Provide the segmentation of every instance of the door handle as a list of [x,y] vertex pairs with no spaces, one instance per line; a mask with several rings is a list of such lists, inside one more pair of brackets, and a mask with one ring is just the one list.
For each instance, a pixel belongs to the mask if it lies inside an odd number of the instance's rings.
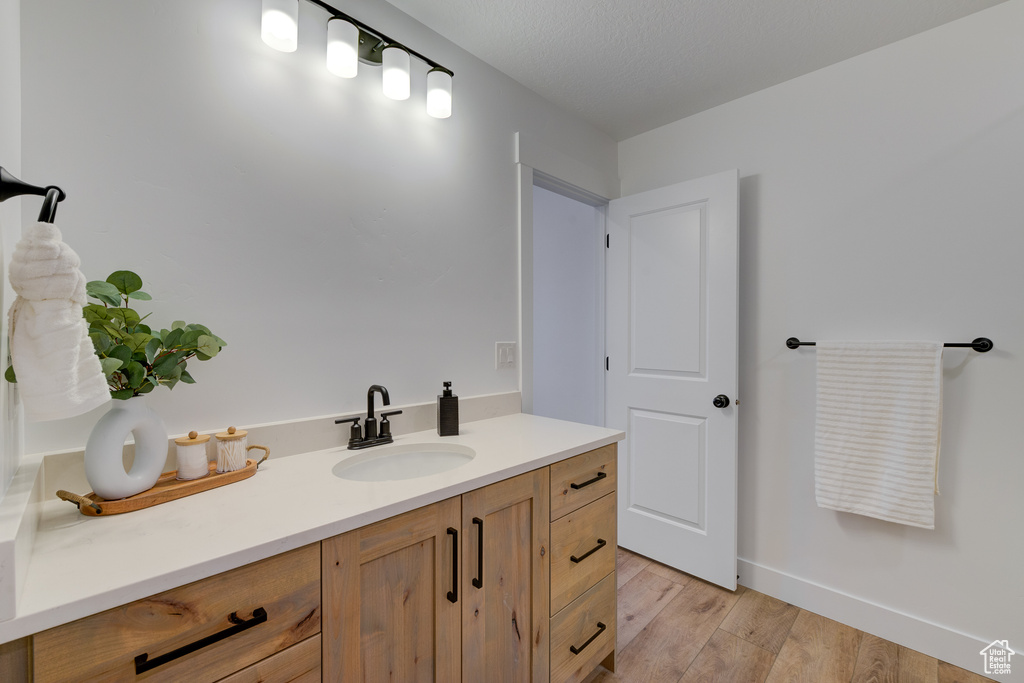
[[604,472],[598,472],[595,477],[591,479],[579,484],[575,483],[571,483],[570,487],[575,490],[578,490],[595,483],[607,477],[607,474]]
[[722,409],[727,407],[730,405],[730,401],[729,397],[723,394],[720,394],[713,399],[713,403],[714,407]]

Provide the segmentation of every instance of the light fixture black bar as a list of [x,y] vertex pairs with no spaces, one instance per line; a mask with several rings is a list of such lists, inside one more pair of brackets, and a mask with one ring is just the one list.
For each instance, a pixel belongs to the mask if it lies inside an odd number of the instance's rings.
[[345,20],[353,24],[362,30],[374,35],[381,39],[389,45],[395,45],[400,47],[430,66],[447,72],[450,76],[454,76],[454,72],[446,67],[416,51],[408,47],[404,44],[391,38],[380,31],[356,19],[327,3],[322,0],[307,0],[307,1],[324,9],[334,16]]
[[[979,337],[968,343],[944,343],[943,347],[954,347],[971,348],[976,351],[982,353],[988,352],[994,348],[994,344],[989,338]],[[801,346],[815,346],[817,342],[804,342],[794,337],[786,339],[786,346],[790,349],[796,349]]]

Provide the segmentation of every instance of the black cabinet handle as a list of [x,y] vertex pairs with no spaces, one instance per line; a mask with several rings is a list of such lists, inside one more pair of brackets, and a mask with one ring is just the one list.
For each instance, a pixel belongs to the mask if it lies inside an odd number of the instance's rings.
[[597,622],[598,629],[583,645],[578,648],[574,646],[570,646],[570,650],[572,654],[576,655],[580,653],[602,633],[603,633],[606,628],[605,624],[601,622]]
[[591,479],[580,484],[572,483],[570,485],[571,488],[577,490],[583,488],[599,481],[608,475],[604,472],[599,472],[595,477]]
[[483,587],[483,545],[484,541],[483,520],[475,516],[472,520],[473,525],[479,525],[478,536],[478,564],[477,577],[472,579],[472,584],[479,589]]
[[452,527],[447,527],[447,534],[453,536],[452,569],[452,590],[447,593],[447,599],[454,604],[458,601],[458,557],[459,553],[458,542],[458,531]]
[[224,630],[201,639],[153,659],[148,660],[148,653],[144,653],[135,657],[135,665],[136,675],[138,675],[225,639],[267,621],[268,617],[266,610],[260,606],[253,611],[251,620],[240,620],[235,611],[229,617],[229,621],[235,625]]
[[574,556],[574,555],[570,557],[571,562],[578,563],[585,559],[591,555],[598,550],[602,548],[606,545],[606,540],[598,538],[597,542],[597,546],[593,548],[581,556],[579,557]]

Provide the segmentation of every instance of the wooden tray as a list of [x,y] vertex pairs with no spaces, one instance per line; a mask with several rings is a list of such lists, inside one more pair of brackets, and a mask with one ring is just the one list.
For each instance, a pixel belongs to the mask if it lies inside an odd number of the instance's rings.
[[187,480],[176,480],[177,471],[164,472],[151,489],[127,498],[108,501],[91,492],[86,496],[82,496],[62,490],[55,494],[60,498],[76,504],[83,515],[90,516],[108,516],[142,509],[249,478],[256,473],[258,462],[252,459],[247,459],[245,467],[231,472],[216,473],[217,462],[209,462],[209,474],[199,479]]

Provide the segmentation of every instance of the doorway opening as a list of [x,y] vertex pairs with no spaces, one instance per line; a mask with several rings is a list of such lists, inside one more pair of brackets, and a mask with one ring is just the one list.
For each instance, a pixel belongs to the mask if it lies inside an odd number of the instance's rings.
[[604,425],[604,406],[605,338],[604,321],[605,199],[534,170],[532,174],[530,237],[530,254],[523,253],[524,266],[529,265],[530,292],[524,292],[524,323],[523,354],[523,410],[532,414],[594,425]]

